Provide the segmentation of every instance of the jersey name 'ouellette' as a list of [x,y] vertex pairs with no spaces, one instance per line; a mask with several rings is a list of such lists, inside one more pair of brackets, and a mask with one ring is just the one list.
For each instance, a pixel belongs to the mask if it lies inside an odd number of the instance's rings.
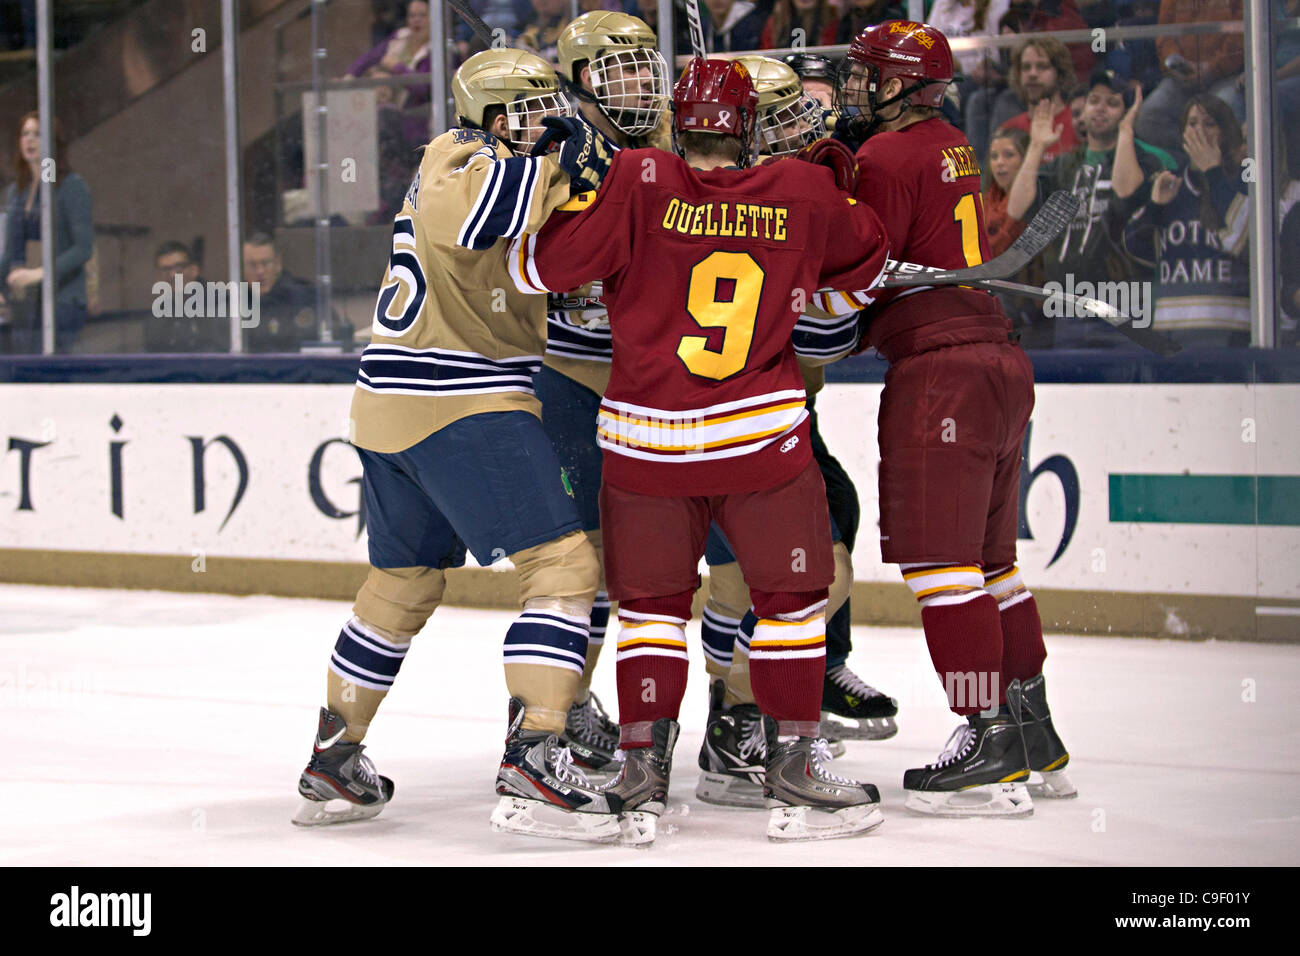
[[661,223],[662,228],[683,235],[749,238],[783,242],[787,239],[786,223],[789,208],[746,203],[710,202],[696,205],[674,198],[669,202]]

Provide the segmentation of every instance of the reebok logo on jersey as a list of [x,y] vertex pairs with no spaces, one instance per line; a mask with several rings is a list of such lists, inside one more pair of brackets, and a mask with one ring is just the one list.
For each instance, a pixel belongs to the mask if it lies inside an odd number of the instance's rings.
[[788,439],[781,445],[780,450],[781,453],[787,453],[793,449],[799,442],[799,437],[796,435]]

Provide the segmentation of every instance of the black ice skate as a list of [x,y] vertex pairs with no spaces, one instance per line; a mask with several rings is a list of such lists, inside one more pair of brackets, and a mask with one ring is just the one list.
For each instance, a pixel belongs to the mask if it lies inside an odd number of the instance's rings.
[[590,693],[583,703],[574,702],[567,714],[565,731],[560,738],[560,744],[571,751],[574,763],[585,770],[597,772],[617,772],[622,755],[619,746],[620,733],[618,725],[610,719],[595,695]]
[[997,716],[972,715],[954,731],[936,763],[904,772],[905,807],[922,814],[953,817],[978,816],[1027,816],[1033,813],[1033,804],[1026,785],[1029,771],[1021,727],[1022,713],[1021,688],[1018,681],[1012,681],[1006,691],[1007,705],[1000,708]]
[[878,827],[884,819],[879,807],[879,794],[875,786],[832,774],[823,766],[831,759],[824,738],[794,737],[785,741],[775,740],[770,747],[765,776],[764,794],[770,810],[766,836],[773,841],[823,840],[859,835]]
[[696,797],[704,802],[718,805],[747,808],[762,808],[767,805],[762,792],[768,748],[775,737],[775,723],[764,720],[756,704],[739,704],[726,711],[721,708],[726,688],[722,680],[715,680],[711,686],[709,715],[703,744],[699,756],[700,775],[696,790]]
[[601,790],[621,805],[622,842],[628,845],[644,845],[654,841],[657,831],[657,820],[664,813],[675,744],[679,734],[679,724],[670,718],[661,718],[652,724],[652,746],[627,749],[621,770],[617,778]]
[[823,731],[829,737],[859,740],[883,740],[894,736],[898,732],[894,718],[898,712],[898,701],[867,684],[845,665],[840,665],[827,671],[824,682],[821,719],[823,723]]
[[1069,754],[1053,726],[1046,697],[1044,677],[1041,673],[1023,683],[1023,731],[1031,776],[1028,785],[1031,797],[1054,798],[1076,798],[1078,793],[1065,771],[1069,761]]
[[318,732],[311,757],[299,780],[298,789],[303,799],[298,810],[291,819],[298,826],[314,826],[366,819],[377,816],[392,797],[395,789],[392,780],[377,773],[371,760],[363,754],[364,745],[341,740],[347,725],[342,717],[322,707],[320,711]]
[[496,790],[501,797],[491,816],[492,830],[541,837],[604,843],[617,841],[621,832],[617,813],[621,802],[597,791],[575,764],[570,750],[560,745],[558,734],[523,729],[524,704],[516,698],[511,698],[509,708],[511,722],[496,782]]

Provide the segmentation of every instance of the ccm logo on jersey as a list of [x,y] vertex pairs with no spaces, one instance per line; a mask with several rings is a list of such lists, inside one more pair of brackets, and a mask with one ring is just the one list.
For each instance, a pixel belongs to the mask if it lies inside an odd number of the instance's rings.
[[799,437],[795,435],[786,440],[780,447],[780,453],[787,453],[793,449],[799,443]]

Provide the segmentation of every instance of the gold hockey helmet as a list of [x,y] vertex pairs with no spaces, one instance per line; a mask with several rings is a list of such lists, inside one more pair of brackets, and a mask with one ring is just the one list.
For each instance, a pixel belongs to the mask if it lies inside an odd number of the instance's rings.
[[484,129],[484,115],[489,106],[504,106],[510,133],[509,141],[513,148],[526,147],[534,143],[544,130],[540,120],[547,116],[572,115],[573,110],[561,89],[559,78],[549,63],[533,53],[515,49],[489,49],[470,56],[454,74],[452,86],[457,111],[463,122]]
[[799,77],[791,67],[780,60],[758,55],[747,55],[736,58],[749,70],[759,97],[758,121],[762,153],[779,157],[793,154],[803,146],[827,136],[821,105],[804,91]]
[[[579,16],[567,25],[557,40],[557,56],[561,73],[581,98],[593,100],[613,125],[628,136],[645,136],[657,127],[670,99],[667,66],[658,50],[656,34],[645,22],[634,16],[615,11],[592,11]],[[580,66],[583,62],[589,65],[592,90],[588,93],[581,85]]]

